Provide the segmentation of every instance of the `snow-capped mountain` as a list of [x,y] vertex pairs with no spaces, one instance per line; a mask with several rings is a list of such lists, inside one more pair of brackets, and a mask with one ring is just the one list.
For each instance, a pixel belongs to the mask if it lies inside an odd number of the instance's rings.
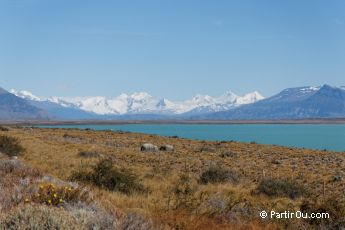
[[166,98],[158,99],[145,92],[140,92],[129,95],[124,93],[114,98],[109,99],[101,96],[93,97],[77,97],[73,98],[63,97],[57,97],[41,98],[25,90],[21,91],[11,90],[11,92],[17,96],[27,100],[55,103],[63,107],[84,110],[82,111],[91,112],[100,115],[114,115],[137,114],[161,114],[174,115],[187,113],[198,114],[198,113],[223,111],[246,104],[250,104],[265,98],[256,91],[252,93],[247,94],[242,97],[235,94],[233,92],[229,91],[219,97],[212,97],[208,95],[201,95],[199,94],[188,100],[174,102],[167,99]]
[[213,120],[242,119],[247,120],[264,119],[297,119],[320,118],[345,118],[345,87],[332,87],[328,85],[324,85],[320,87],[304,87],[288,88],[273,96],[255,103],[241,106],[234,109],[192,117],[192,119],[209,119]]
[[242,105],[254,103],[260,100],[264,99],[264,98],[261,94],[256,91],[247,94],[243,96],[242,97],[237,95],[230,91],[229,91],[217,98],[212,98],[212,101],[208,96],[208,98],[207,102],[198,105],[193,107],[193,108],[186,111],[184,112],[190,115],[194,115],[208,113],[224,111],[232,109],[238,107]]
[[109,105],[109,101],[104,97],[98,96],[96,97],[86,97],[66,98],[54,98],[62,105],[68,105],[68,107],[73,107],[78,108],[85,111],[91,112],[102,115],[109,114],[119,114],[118,111],[113,108]]

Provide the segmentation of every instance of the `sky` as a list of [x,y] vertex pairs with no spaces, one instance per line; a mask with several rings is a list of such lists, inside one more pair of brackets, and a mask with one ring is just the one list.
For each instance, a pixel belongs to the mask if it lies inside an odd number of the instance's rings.
[[270,96],[287,87],[329,84],[336,86],[345,85],[345,0],[291,0],[287,1],[267,0],[136,0],[101,0],[0,0],[0,86],[7,89],[29,90],[42,97],[55,96],[102,96],[113,97],[123,93],[145,91],[156,97],[164,97],[174,100],[186,99],[198,93],[218,96],[229,90],[241,95],[256,90],[265,96]]

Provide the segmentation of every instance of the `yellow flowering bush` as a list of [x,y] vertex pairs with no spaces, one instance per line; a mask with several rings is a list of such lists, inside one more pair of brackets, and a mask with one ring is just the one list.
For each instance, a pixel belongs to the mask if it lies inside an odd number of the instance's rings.
[[[70,186],[57,186],[51,183],[49,184],[42,184],[39,186],[37,194],[31,199],[32,202],[37,203],[55,206],[60,206],[66,203],[72,203],[80,201],[89,201],[90,199],[89,193],[85,190],[81,188],[74,188]],[[30,202],[30,200],[26,199],[25,202]]]

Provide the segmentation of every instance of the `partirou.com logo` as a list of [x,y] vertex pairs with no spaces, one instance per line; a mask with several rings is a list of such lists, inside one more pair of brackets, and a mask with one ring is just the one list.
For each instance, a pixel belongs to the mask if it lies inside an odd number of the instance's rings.
[[325,219],[330,218],[330,217],[329,213],[308,213],[300,211],[289,211],[277,212],[272,210],[268,212],[266,211],[261,211],[260,214],[259,214],[262,219],[268,219],[266,218],[275,219],[290,219],[294,218],[301,219]]

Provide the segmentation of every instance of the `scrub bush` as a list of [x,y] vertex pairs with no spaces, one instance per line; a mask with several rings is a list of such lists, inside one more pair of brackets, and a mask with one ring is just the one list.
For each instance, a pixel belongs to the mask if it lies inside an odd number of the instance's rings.
[[17,156],[21,154],[24,150],[24,149],[21,145],[19,140],[18,139],[14,137],[10,137],[5,135],[0,135],[0,152],[12,157],[13,156]]

